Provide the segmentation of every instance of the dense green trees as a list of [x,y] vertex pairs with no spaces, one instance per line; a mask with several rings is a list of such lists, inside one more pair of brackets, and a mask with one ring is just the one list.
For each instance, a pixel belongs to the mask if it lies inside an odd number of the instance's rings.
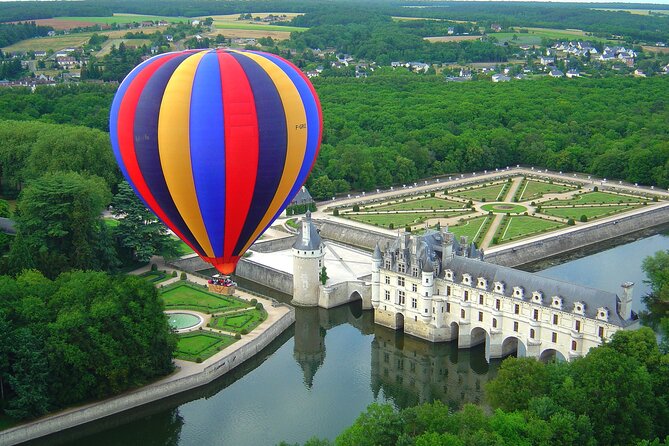
[[[651,287],[651,292],[642,298],[646,306],[647,310],[642,316],[645,322],[654,327],[658,327],[662,320],[669,318],[669,251],[658,251],[657,253],[644,259],[642,266],[644,271],[648,277],[648,281]],[[669,329],[665,332],[669,337]],[[669,321],[666,326],[669,328]]]
[[18,419],[36,417],[48,411],[91,399],[102,398],[145,383],[172,370],[172,351],[176,343],[169,329],[155,287],[136,277],[113,277],[102,273],[78,271],[62,274],[54,282],[33,271],[27,271],[15,279],[0,275],[0,356],[0,411]]
[[[27,22],[23,23],[0,23],[0,48],[9,46],[19,41],[38,36],[46,36],[49,31],[54,29],[50,27],[38,26],[33,22]],[[4,77],[0,76],[0,80]]]

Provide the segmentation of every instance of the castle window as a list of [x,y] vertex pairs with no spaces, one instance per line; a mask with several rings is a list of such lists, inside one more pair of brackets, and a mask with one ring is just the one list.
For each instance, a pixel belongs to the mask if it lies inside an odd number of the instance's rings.
[[398,304],[403,305],[405,304],[405,292],[403,291],[398,291]]
[[453,274],[451,270],[445,270],[445,278],[452,281],[453,279]]
[[604,327],[600,327],[602,326],[598,327],[598,335],[600,338],[604,338],[605,333],[604,331]]
[[479,304],[483,305],[484,303],[484,296],[483,294],[479,294]]
[[479,277],[477,281],[477,287],[484,289],[488,288],[487,287],[487,281],[485,278]]
[[601,307],[597,309],[597,314],[596,318],[600,320],[607,321],[608,319],[608,310],[605,308]]
[[493,318],[492,322],[492,326],[493,328],[497,328],[497,319],[495,318]]
[[429,277],[426,277],[425,280],[425,284],[428,285],[429,283]]
[[404,264],[405,263],[398,263],[398,272],[401,273],[405,273],[406,269],[404,268],[406,268]]
[[411,303],[411,307],[415,309],[417,308],[417,300],[416,298],[412,298]]
[[417,285],[414,283],[412,283],[411,286],[412,286],[412,290],[413,292],[417,292]]
[[580,314],[583,315],[584,313],[584,304],[581,302],[575,302],[574,305],[574,310],[573,308],[574,313]]
[[496,310],[500,310],[501,306],[501,301],[500,299],[496,299],[495,302],[495,308]]
[[469,301],[469,292],[465,290],[464,293],[464,301]]
[[555,314],[553,316],[553,323],[554,325],[558,325],[558,316],[559,315]]
[[478,312],[478,318],[479,322],[483,322],[483,312]]
[[539,319],[539,311],[538,309],[534,309],[533,312],[533,319],[538,321]]
[[465,310],[463,309],[461,309],[461,318],[464,319],[466,315]]
[[503,282],[495,282],[494,285],[494,291],[497,293],[503,294],[505,289],[504,284]]
[[514,322],[513,325],[513,330],[514,332],[518,332],[519,325],[518,322]]
[[514,297],[522,299],[524,294],[523,288],[521,287],[514,287],[513,290],[513,295]]
[[399,287],[400,286],[404,286],[405,284],[405,279],[402,277],[398,277],[397,282]]
[[465,273],[466,274],[463,274],[462,282],[467,285],[471,285],[471,277],[470,275]]
[[553,296],[552,299],[551,306],[554,308],[561,309],[562,307],[562,299],[558,296]]
[[322,260],[319,260],[318,267],[321,268],[322,266]]
[[535,331],[534,329],[530,329],[530,335],[529,335],[531,339],[534,339],[535,337]]
[[537,291],[535,291],[532,296],[532,301],[535,303],[541,304],[543,299],[542,293]]
[[391,261],[389,260],[385,260],[384,264],[384,268],[387,269],[391,269]]
[[576,322],[575,320],[575,331],[579,332],[580,334],[581,330],[581,321],[577,320]]
[[557,343],[557,334],[558,333],[554,332],[553,331],[551,339],[553,343]]
[[417,323],[417,316],[414,316],[414,319]]
[[391,294],[389,290],[385,290],[385,300],[390,300],[390,294]]
[[447,286],[446,291],[446,296],[450,296],[451,294],[451,286]]
[[520,305],[516,304],[514,306],[514,313],[516,314],[520,314]]
[[576,341],[572,341],[571,346],[571,350],[573,351],[577,350],[577,343]]
[[414,277],[418,277],[418,268],[416,267],[412,267],[412,276]]
[[446,303],[446,312],[449,313],[450,313],[450,303]]
[[385,282],[386,284],[390,284],[390,276],[385,276]]

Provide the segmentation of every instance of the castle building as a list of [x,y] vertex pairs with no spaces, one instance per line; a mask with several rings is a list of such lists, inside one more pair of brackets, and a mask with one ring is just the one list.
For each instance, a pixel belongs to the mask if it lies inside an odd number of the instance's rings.
[[460,242],[446,229],[428,232],[419,236],[404,232],[382,250],[377,246],[372,259],[372,303],[376,323],[433,342],[457,340],[459,349],[486,343],[486,359],[502,357],[514,352],[519,356],[530,356],[544,359],[552,357],[568,360],[585,355],[589,349],[599,345],[616,331],[638,326],[637,316],[632,312],[632,282],[623,283],[619,298],[616,294],[544,277],[534,274],[485,262],[481,251],[463,237]]
[[293,261],[293,298],[291,303],[302,306],[317,306],[319,302],[319,274],[323,265],[324,251],[322,240],[311,218],[311,212],[307,211],[296,240],[292,247]]

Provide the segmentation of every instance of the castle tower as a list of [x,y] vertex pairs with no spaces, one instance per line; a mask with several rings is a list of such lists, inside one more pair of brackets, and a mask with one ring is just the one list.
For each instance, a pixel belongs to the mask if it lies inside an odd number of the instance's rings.
[[434,292],[434,269],[432,263],[426,259],[422,265],[421,280],[421,285],[419,288],[421,297],[419,298],[420,303],[419,307],[423,321],[427,322],[431,321],[432,313],[432,299]]
[[377,308],[380,302],[380,268],[383,260],[381,252],[377,242],[372,259],[372,307]]
[[624,320],[629,320],[632,315],[632,299],[634,282],[626,282],[621,285],[622,289],[622,296],[620,296],[620,300],[619,313],[620,317]]
[[323,265],[324,250],[321,238],[316,228],[311,219],[311,212],[307,211],[305,218],[302,221],[302,226],[295,242],[292,247],[293,261],[293,298],[291,302],[295,305],[308,306],[317,306],[319,294],[319,274]]

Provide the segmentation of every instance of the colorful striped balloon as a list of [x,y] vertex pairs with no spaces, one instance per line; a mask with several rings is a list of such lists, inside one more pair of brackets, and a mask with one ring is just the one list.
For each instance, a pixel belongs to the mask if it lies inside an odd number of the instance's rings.
[[316,160],[322,133],[322,117],[319,100],[312,85],[301,71],[289,62],[275,55],[260,52],[218,49],[214,50],[190,50],[159,55],[140,64],[122,82],[113,101],[110,117],[110,137],[117,161],[125,177],[149,209],[198,254],[224,274],[231,274],[241,256],[286,207],[304,183]]

